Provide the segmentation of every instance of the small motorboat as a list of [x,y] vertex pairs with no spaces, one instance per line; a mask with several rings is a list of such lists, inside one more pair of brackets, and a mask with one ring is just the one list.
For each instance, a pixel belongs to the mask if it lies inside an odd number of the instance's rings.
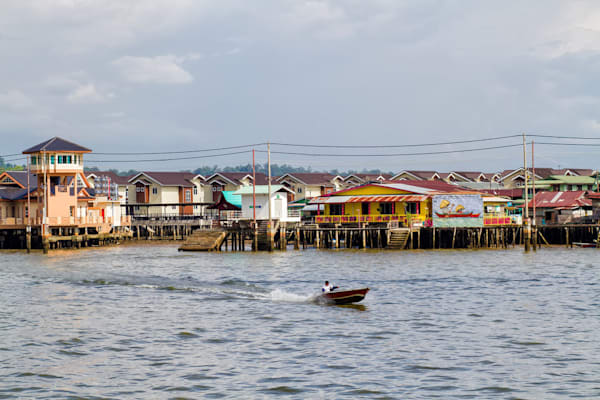
[[573,242],[573,246],[574,245],[578,247],[585,248],[597,248],[596,243],[591,243],[577,242]]
[[370,288],[360,288],[362,289],[357,289],[338,291],[333,291],[321,294],[318,297],[319,302],[322,302],[328,304],[334,304],[339,305],[355,303],[362,301],[366,295]]

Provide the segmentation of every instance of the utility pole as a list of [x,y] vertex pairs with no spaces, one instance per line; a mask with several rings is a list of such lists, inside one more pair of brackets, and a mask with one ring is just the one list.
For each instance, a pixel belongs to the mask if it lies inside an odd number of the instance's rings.
[[271,195],[271,159],[270,146],[270,142],[267,142],[268,162],[268,219],[269,217],[268,226],[268,231],[269,251],[273,250],[273,241],[272,218]]
[[30,253],[31,249],[31,213],[30,190],[30,161],[31,155],[27,155],[27,218],[26,239],[27,253]]
[[536,251],[537,249],[537,237],[536,214],[536,203],[535,199],[536,195],[535,186],[535,174],[534,151],[534,141],[532,140],[531,152],[532,168],[532,203],[533,201],[532,230],[533,236],[532,240],[533,250]]
[[253,148],[252,152],[253,168],[253,219],[254,223],[253,230],[254,228],[253,243],[253,250],[256,251],[258,250],[257,245],[258,241],[257,234],[256,208],[256,193],[255,189],[256,183],[255,158],[255,151]]
[[528,172],[527,168],[526,145],[526,140],[525,133],[523,133],[523,157],[525,181],[525,191],[524,195],[525,199],[524,210],[523,228],[524,236],[524,247],[526,252],[528,252],[530,243],[531,234],[529,221],[528,204]]

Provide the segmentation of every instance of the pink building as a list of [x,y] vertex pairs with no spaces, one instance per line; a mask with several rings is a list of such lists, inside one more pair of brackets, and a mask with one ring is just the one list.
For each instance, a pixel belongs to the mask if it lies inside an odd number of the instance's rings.
[[23,151],[28,156],[29,178],[27,172],[6,172],[0,176],[0,229],[17,231],[29,229],[34,237],[48,238],[53,235],[57,236],[117,232],[127,229],[130,225],[129,217],[121,217],[121,208],[118,200],[109,199],[104,195],[96,195],[95,191],[84,176],[83,161],[84,155],[92,150],[61,138],[55,137]]

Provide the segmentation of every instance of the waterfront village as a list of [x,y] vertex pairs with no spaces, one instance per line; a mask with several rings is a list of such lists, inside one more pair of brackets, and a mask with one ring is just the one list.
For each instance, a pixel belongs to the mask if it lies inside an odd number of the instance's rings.
[[432,248],[441,247],[461,247],[506,246],[524,242],[524,215],[529,214],[533,226],[556,229],[534,239],[549,244],[574,242],[574,234],[583,243],[594,243],[598,233],[597,225],[600,207],[597,170],[577,168],[515,168],[498,172],[480,171],[448,171],[399,170],[396,174],[372,174],[356,173],[343,176],[326,173],[289,173],[269,178],[263,173],[243,172],[215,172],[209,176],[173,171],[143,171],[130,176],[121,176],[109,171],[85,171],[84,156],[93,150],[61,138],[55,137],[22,151],[27,157],[27,171],[6,171],[0,174],[0,247],[16,249],[78,247],[110,243],[131,239],[175,239],[186,240],[183,250],[217,250],[229,244],[231,249],[244,250],[247,242],[255,249],[285,249],[289,241],[296,248],[312,245],[319,247]]

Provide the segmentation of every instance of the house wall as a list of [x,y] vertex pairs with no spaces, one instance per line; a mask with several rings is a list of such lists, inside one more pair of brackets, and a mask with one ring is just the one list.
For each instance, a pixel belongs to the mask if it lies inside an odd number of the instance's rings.
[[[162,203],[179,203],[179,186],[164,186],[158,188],[158,193],[159,197],[157,202]],[[163,206],[163,214],[179,214],[179,206]]]
[[[425,219],[430,217],[430,208],[431,200],[429,199],[419,203],[418,213],[414,214],[408,214],[406,211],[407,202],[394,202],[394,212],[391,214],[385,214],[381,212],[381,203],[377,202],[373,202],[369,203],[369,215],[375,216],[386,215],[393,215],[404,216],[414,218]],[[344,203],[344,211],[343,215],[354,216],[365,215],[367,214],[362,214],[362,203]],[[325,204],[324,215],[331,215],[330,208],[331,204]]]
[[[273,219],[287,219],[287,196],[285,192],[277,192],[271,194],[271,213]],[[268,194],[256,194],[256,219],[265,220],[269,218],[268,205]],[[242,218],[247,219],[253,219],[253,196],[251,195],[242,195]]]

